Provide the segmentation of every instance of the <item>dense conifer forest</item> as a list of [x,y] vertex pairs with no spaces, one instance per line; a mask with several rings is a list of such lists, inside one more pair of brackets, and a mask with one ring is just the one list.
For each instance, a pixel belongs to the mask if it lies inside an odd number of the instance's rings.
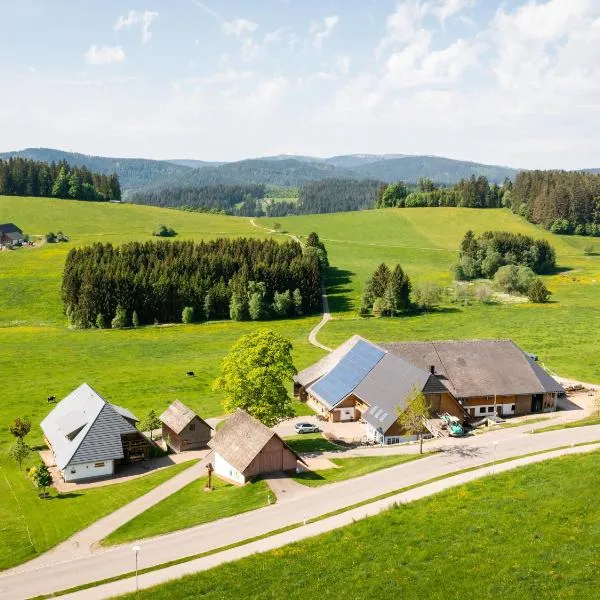
[[66,313],[72,326],[79,328],[114,326],[119,327],[137,324],[180,322],[185,308],[191,308],[195,320],[221,319],[258,320],[316,312],[321,305],[321,278],[320,253],[310,246],[305,249],[297,242],[238,238],[196,243],[191,241],[165,241],[133,242],[117,247],[108,243],[73,249],[68,254],[63,275],[62,296]]
[[513,211],[534,223],[542,225],[555,233],[600,236],[600,175],[583,172],[549,171],[530,171],[519,173],[514,182],[510,196],[510,205]]
[[90,171],[85,167],[74,167],[63,161],[48,163],[22,158],[11,158],[7,160],[0,160],[0,195],[46,197],[94,201],[121,200],[121,190],[118,176],[114,174],[104,174]]

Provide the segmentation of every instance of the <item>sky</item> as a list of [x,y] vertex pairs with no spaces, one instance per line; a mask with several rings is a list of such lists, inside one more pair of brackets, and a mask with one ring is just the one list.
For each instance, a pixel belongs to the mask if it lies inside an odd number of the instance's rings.
[[600,168],[600,0],[211,0],[0,0],[0,151],[42,146],[105,156],[231,160],[284,153],[323,156],[357,153],[428,154],[524,168]]

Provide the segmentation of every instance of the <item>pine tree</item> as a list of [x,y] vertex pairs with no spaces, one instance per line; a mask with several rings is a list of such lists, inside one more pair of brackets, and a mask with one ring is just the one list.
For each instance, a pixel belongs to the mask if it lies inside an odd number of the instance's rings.
[[102,313],[98,313],[95,323],[97,328],[100,329],[105,329],[107,326],[106,320],[103,314]]
[[127,314],[125,309],[119,304],[116,309],[116,313],[114,317],[111,322],[111,327],[114,329],[123,328],[127,326]]
[[185,306],[182,312],[182,321],[184,324],[188,324],[193,322],[194,320],[194,311],[193,307],[189,306]]
[[132,326],[135,328],[139,327],[140,323],[138,314],[136,310],[134,310],[132,314]]
[[385,263],[381,263],[374,272],[371,281],[371,290],[374,299],[383,297],[391,277],[391,273],[389,267]]
[[58,176],[55,181],[52,188],[52,196],[58,198],[69,198],[69,178],[66,167],[63,165],[60,170]]

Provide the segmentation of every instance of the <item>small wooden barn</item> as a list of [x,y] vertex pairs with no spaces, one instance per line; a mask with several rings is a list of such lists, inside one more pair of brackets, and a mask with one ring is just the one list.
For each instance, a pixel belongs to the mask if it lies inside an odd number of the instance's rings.
[[276,433],[239,408],[227,420],[223,426],[209,443],[214,452],[214,472],[224,478],[243,485],[250,478],[263,474],[292,470],[296,469],[298,461],[305,463]]
[[160,417],[162,424],[162,437],[166,443],[174,452],[179,453],[185,451],[200,449],[206,447],[211,438],[212,427],[201,418],[191,409],[178,400],[175,400]]

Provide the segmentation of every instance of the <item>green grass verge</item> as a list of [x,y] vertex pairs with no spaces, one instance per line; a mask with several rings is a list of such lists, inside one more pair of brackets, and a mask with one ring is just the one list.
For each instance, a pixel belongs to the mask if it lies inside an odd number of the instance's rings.
[[0,569],[6,569],[36,557],[95,521],[151,490],[191,466],[195,461],[175,465],[127,482],[65,493],[59,495],[53,488],[49,499],[40,499],[24,471],[9,478],[4,469],[0,469],[0,537]]
[[518,422],[514,422],[510,421],[496,425],[487,427],[481,427],[477,429],[473,430],[473,434],[480,435],[487,433],[507,429],[529,425],[549,420],[551,417],[533,417],[535,418],[525,419]]
[[304,453],[308,454],[343,450],[343,447],[330,441],[324,437],[322,433],[311,433],[309,434],[301,434],[285,437],[285,442],[295,451],[299,453]]
[[359,457],[338,459],[329,459],[338,467],[329,469],[310,471],[295,473],[292,477],[297,482],[311,487],[315,487],[346,480],[368,474],[376,471],[430,456],[433,452],[427,452],[422,454],[393,455],[387,456]]
[[592,415],[579,420],[566,423],[558,423],[558,424],[533,430],[532,433],[536,434],[551,431],[589,426],[596,425],[600,425],[600,416],[596,415]]
[[207,477],[201,477],[144,512],[114,531],[102,541],[103,545],[114,545],[176,531],[267,506],[276,500],[265,481],[260,480],[240,487],[225,482],[216,477],[213,478],[213,491],[205,491]]
[[[397,507],[340,529],[268,552],[252,556],[139,592],[139,598],[168,597],[173,600],[192,598],[304,598],[309,594],[324,598],[355,597],[392,597],[446,599],[460,572],[460,597],[466,600],[550,598],[585,598],[600,585],[600,560],[596,554],[600,539],[600,528],[590,525],[600,521],[600,505],[596,500],[600,477],[597,467],[600,452],[587,455],[564,457],[475,481],[422,500]],[[343,557],[344,569],[331,556]],[[319,573],[317,578],[300,574]],[[133,593],[120,598],[136,598]]]
[[[388,492],[325,514],[307,520],[307,524],[316,522],[383,499],[441,480],[501,463],[511,462],[519,459],[563,449],[572,446],[566,445],[547,450],[540,451],[501,460],[456,471]],[[198,559],[241,546],[301,527],[304,523],[298,522],[254,537],[198,554],[192,555],[139,570],[138,575]],[[110,578],[84,584],[49,594],[35,597],[30,600],[44,600],[48,598],[57,597],[78,591],[124,579],[135,576],[133,571]],[[584,442],[573,446],[583,446],[595,444],[600,442]]]

